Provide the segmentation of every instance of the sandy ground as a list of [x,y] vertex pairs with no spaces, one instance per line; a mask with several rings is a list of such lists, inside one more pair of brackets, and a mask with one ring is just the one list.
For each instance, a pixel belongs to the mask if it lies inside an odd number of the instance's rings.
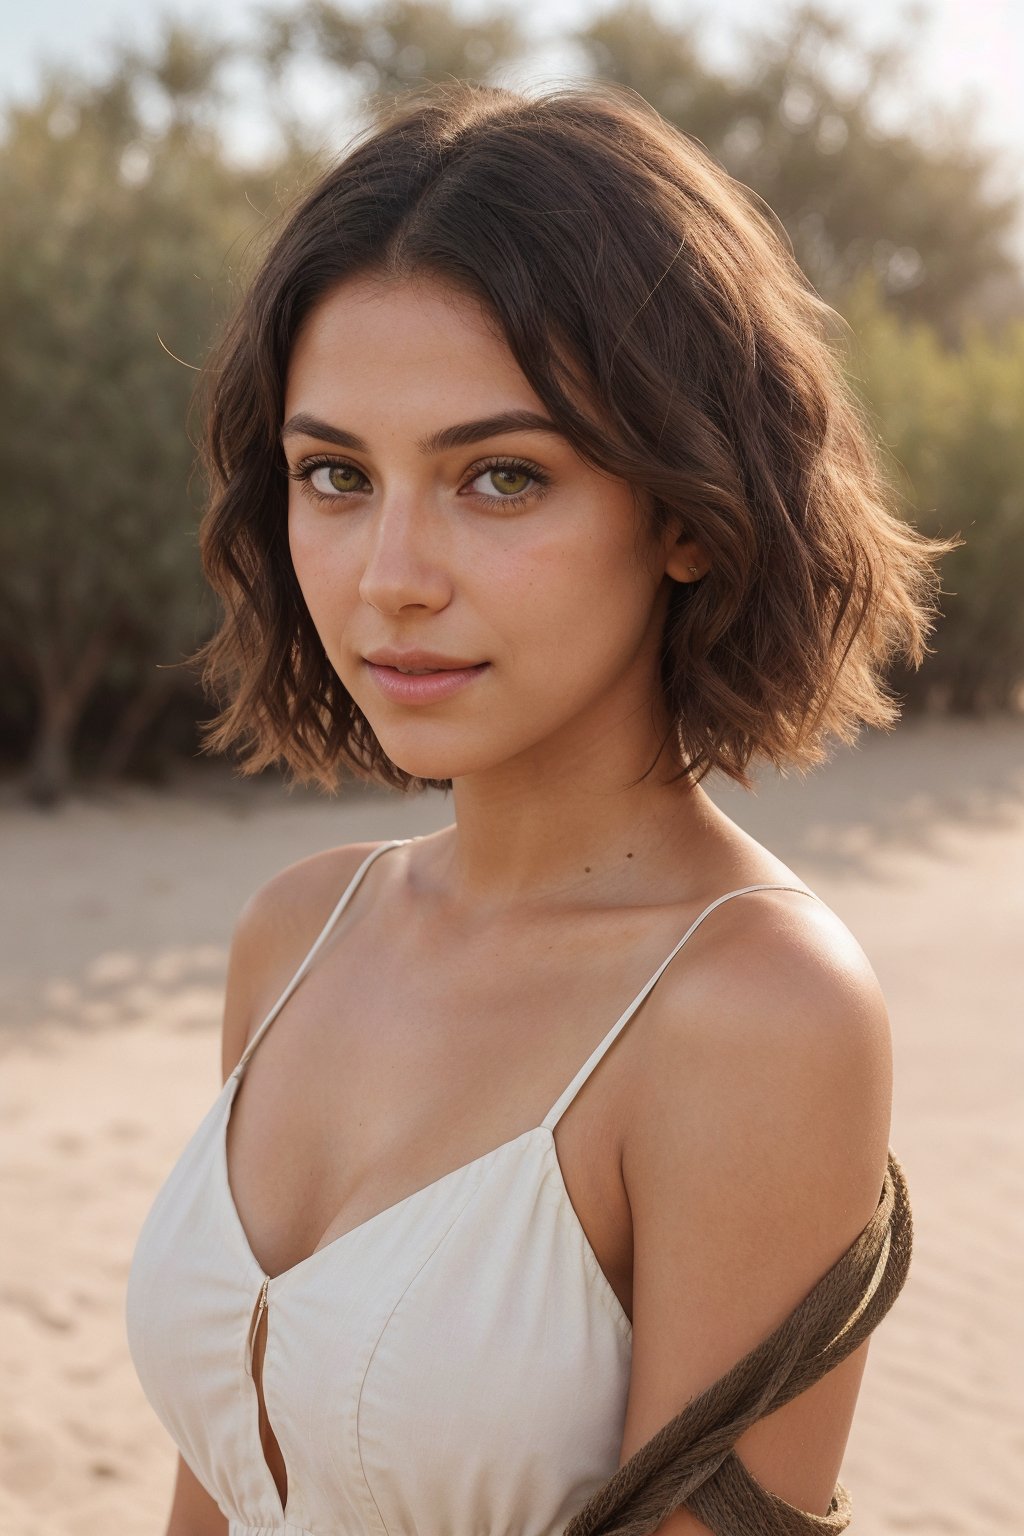
[[[174,1454],[135,1381],[122,1329],[123,1290],[135,1234],[158,1185],[219,1086],[216,1043],[226,944],[239,904],[260,881],[291,860],[340,841],[427,831],[450,820],[446,800],[364,796],[335,802],[202,774],[167,795],[133,790],[79,801],[50,816],[18,807],[9,791],[0,806],[0,1529],[4,1536],[162,1536]],[[908,1287],[874,1338],[842,1477],[854,1494],[856,1536],[1007,1536],[1020,1530],[1024,1503],[1024,1169],[1022,955],[1024,948],[1024,721],[984,724],[913,724],[844,752],[810,779],[764,782],[755,798],[728,789],[717,796],[735,818],[786,858],[843,917],[867,950],[886,989],[895,1031],[897,1090],[891,1141],[909,1177],[917,1232]]]

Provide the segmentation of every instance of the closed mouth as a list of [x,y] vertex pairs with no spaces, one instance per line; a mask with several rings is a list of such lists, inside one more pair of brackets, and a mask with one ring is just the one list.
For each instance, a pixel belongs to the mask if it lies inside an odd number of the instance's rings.
[[430,675],[447,671],[463,671],[474,670],[490,664],[486,662],[475,662],[459,660],[427,654],[413,654],[403,657],[385,651],[364,657],[369,665],[385,668],[404,675]]

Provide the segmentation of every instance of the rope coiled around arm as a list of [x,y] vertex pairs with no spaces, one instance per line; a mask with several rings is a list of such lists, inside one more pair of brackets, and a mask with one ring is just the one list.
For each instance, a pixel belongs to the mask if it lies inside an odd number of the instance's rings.
[[861,1233],[778,1328],[698,1396],[641,1447],[592,1496],[567,1526],[562,1536],[650,1536],[670,1513],[685,1506],[717,1536],[836,1536],[847,1528],[853,1515],[849,1493],[837,1483],[828,1512],[822,1517],[799,1509],[765,1489],[744,1466],[732,1447],[752,1424],[787,1403],[834,1368],[868,1337],[891,1307],[906,1281],[912,1248],[912,1221],[907,1186],[902,1170],[890,1148],[878,1207]]

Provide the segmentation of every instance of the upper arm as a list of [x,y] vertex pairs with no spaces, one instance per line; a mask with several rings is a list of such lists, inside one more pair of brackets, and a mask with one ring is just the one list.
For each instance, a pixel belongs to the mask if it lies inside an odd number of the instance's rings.
[[[861,1232],[876,1208],[886,1169],[891,1098],[891,1045],[884,1002],[867,960],[845,928],[824,906],[794,913],[797,897],[779,895],[733,915],[665,990],[644,1026],[643,1114],[633,1114],[622,1159],[634,1226],[633,1358],[621,1463],[781,1323]],[[786,1501],[816,1514],[826,1513],[839,1471],[866,1356],[866,1342],[812,1387],[750,1428],[736,1441],[736,1453],[759,1482]],[[658,1528],[668,1536],[687,1536],[707,1529],[690,1512],[680,1510]]]
[[165,1536],[228,1536],[228,1522],[213,1499],[194,1475],[183,1458],[179,1455],[172,1505]]
[[298,861],[271,878],[248,899],[237,919],[229,952],[222,1024],[222,1076],[225,1081],[238,1062],[248,1041],[304,959],[353,874],[376,844],[367,843],[342,846]]

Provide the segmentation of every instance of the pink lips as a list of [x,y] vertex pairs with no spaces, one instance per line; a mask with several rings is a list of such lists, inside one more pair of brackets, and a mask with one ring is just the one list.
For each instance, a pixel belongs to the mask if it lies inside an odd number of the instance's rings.
[[[469,666],[439,667],[435,670],[411,673],[401,671],[395,666],[367,659],[366,666],[377,687],[385,697],[406,704],[428,704],[450,697],[483,673],[490,665],[486,662]],[[430,660],[403,660],[402,665],[419,668],[430,666]]]

